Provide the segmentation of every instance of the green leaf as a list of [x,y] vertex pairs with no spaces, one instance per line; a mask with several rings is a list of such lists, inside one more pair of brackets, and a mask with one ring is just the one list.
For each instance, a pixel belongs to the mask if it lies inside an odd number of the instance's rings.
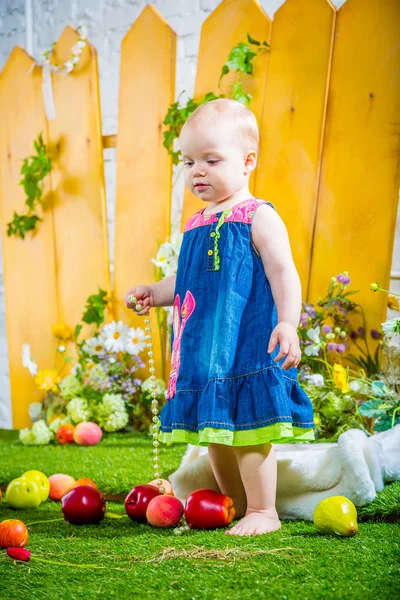
[[375,419],[379,418],[385,415],[386,411],[382,409],[381,405],[383,405],[379,399],[372,399],[374,400],[369,400],[365,402],[359,406],[359,412],[364,416]]
[[85,307],[85,311],[82,317],[82,321],[89,324],[95,323],[99,327],[104,320],[104,311],[108,303],[107,292],[99,287],[99,293],[90,295],[87,300]]
[[52,168],[52,164],[50,156],[48,156],[46,147],[43,141],[41,132],[37,140],[34,140],[33,144],[37,154],[23,159],[21,170],[22,179],[18,182],[23,188],[26,196],[25,203],[28,208],[28,214],[24,215],[18,215],[14,212],[14,220],[7,224],[7,235],[19,237],[23,240],[27,232],[36,228],[37,222],[41,220],[35,212],[37,204],[42,204],[43,185],[42,181]]
[[[392,428],[391,423],[391,417],[389,416],[382,416],[374,423],[373,430],[376,432],[381,432],[386,431]],[[399,421],[400,423],[400,418],[395,420],[395,426]]]
[[259,46],[260,46],[260,42],[251,37],[250,34],[247,33],[247,38],[249,43]]

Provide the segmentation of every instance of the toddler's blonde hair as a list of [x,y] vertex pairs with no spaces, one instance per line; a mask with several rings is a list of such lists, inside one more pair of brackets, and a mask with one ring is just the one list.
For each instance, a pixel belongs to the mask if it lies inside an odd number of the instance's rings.
[[183,127],[198,124],[208,124],[221,119],[226,119],[236,127],[244,143],[249,149],[254,150],[258,153],[259,145],[259,132],[256,118],[252,111],[243,104],[235,100],[227,98],[220,98],[201,104],[187,119]]

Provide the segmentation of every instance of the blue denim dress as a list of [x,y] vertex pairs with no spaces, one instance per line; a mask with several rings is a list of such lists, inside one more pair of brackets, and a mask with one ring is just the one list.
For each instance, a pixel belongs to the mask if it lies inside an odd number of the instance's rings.
[[210,442],[234,446],[248,446],[267,442],[280,443],[293,441],[305,442],[314,441],[313,406],[298,382],[296,367],[285,371],[281,367],[285,358],[276,363],[272,360],[279,354],[279,346],[269,355],[267,350],[271,334],[278,322],[276,306],[261,258],[251,241],[252,220],[258,206],[266,202],[274,209],[271,203],[251,197],[230,209],[210,215],[203,215],[205,208],[199,211],[186,222],[178,263],[174,300],[171,348],[171,369],[165,403],[160,412],[160,427],[159,438],[161,442],[185,442],[206,447]]

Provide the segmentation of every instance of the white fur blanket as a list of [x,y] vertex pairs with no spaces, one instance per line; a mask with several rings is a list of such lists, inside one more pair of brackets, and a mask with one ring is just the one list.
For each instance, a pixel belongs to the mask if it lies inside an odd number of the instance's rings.
[[[371,502],[383,488],[386,482],[400,480],[400,423],[390,430],[367,437],[364,432],[358,429],[351,429],[340,435],[337,443],[301,443],[273,444],[276,453],[278,470],[276,504],[279,517],[285,519],[299,519],[312,520],[314,510],[320,501],[329,496],[340,495],[346,496],[357,506],[362,506]],[[207,447],[189,445],[179,468],[169,476],[175,494],[184,504],[188,495],[196,489],[207,488],[220,491],[212,471]]]

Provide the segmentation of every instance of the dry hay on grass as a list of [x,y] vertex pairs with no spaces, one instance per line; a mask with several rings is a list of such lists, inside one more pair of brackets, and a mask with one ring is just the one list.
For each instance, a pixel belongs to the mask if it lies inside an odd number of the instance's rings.
[[[185,558],[197,560],[213,560],[215,559],[233,563],[241,559],[252,558],[258,555],[265,555],[283,553],[280,555],[301,565],[303,564],[292,556],[292,551],[303,553],[298,548],[288,547],[264,550],[260,549],[252,551],[245,551],[238,547],[222,549],[208,549],[203,546],[192,546],[192,548],[182,549],[178,549],[174,547],[169,547],[164,549],[160,552],[145,560],[146,563]],[[143,557],[135,556],[131,556],[131,560],[136,561],[143,561]]]

